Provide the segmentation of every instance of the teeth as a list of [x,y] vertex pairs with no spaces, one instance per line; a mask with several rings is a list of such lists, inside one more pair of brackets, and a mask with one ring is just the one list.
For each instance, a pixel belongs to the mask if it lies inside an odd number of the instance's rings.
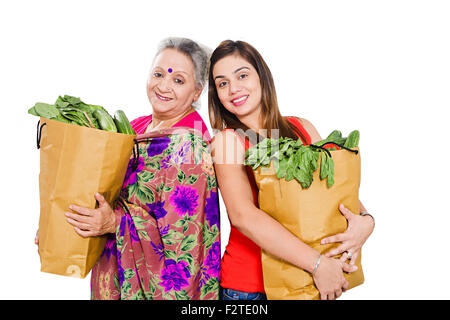
[[167,101],[171,99],[166,97],[165,97],[158,94],[156,95],[161,99]]
[[240,98],[232,101],[234,103],[240,102],[246,99],[248,96],[244,96]]

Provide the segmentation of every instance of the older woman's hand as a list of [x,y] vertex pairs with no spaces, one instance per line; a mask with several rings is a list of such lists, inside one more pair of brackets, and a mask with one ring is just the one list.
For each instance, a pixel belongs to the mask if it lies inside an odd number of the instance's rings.
[[86,208],[74,205],[69,206],[69,208],[77,213],[66,212],[67,220],[69,223],[73,225],[76,232],[83,237],[99,236],[102,235],[115,232],[115,215],[113,210],[109,204],[101,194],[96,193],[95,197],[99,203],[99,207],[95,209]]
[[343,215],[344,215],[348,222],[347,230],[343,233],[338,234],[322,239],[321,244],[326,244],[339,242],[342,244],[331,250],[324,255],[328,257],[332,257],[342,253],[341,261],[344,261],[350,258],[350,264],[354,265],[358,256],[360,249],[372,232],[374,228],[374,222],[371,216],[361,216],[353,213],[342,204],[338,207]]

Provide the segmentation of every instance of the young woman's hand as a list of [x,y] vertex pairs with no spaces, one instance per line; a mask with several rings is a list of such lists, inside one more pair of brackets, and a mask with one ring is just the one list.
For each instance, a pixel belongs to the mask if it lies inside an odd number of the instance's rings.
[[343,260],[350,259],[350,264],[354,265],[362,246],[373,231],[374,227],[374,222],[372,217],[358,215],[353,213],[342,204],[338,207],[343,215],[344,215],[348,222],[347,230],[343,233],[338,234],[322,239],[321,244],[326,244],[340,242],[341,244],[337,247],[329,251],[324,255],[327,257],[332,257],[343,253]]
[[350,272],[356,271],[357,267],[355,266],[351,266],[339,259],[329,258],[323,255],[322,255],[320,263],[315,272],[313,276],[314,282],[316,286],[320,293],[321,300],[334,300],[341,296],[342,292],[346,290],[349,285],[348,281],[344,277],[343,271]]
[[93,209],[72,205],[69,208],[77,213],[66,212],[67,221],[74,226],[75,231],[81,236],[84,237],[98,236],[115,232],[115,215],[113,210],[109,204],[100,193],[96,193],[95,197],[99,203],[99,207],[97,209]]

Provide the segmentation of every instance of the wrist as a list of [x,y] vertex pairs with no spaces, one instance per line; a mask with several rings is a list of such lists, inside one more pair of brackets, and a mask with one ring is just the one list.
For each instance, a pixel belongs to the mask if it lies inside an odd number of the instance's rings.
[[120,219],[118,215],[117,210],[112,209],[112,211],[110,217],[108,232],[109,233],[115,233],[116,231],[116,226],[120,224]]
[[322,254],[319,253],[319,254],[316,260],[315,261],[314,266],[311,272],[311,275],[314,276],[319,266],[322,259]]
[[361,213],[360,211],[360,216],[367,218],[371,218],[370,219],[373,229],[375,226],[375,220],[373,216],[366,211],[362,211]]

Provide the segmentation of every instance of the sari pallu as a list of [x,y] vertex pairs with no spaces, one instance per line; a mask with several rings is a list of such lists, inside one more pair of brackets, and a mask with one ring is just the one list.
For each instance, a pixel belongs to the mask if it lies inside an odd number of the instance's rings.
[[104,252],[93,269],[91,279],[91,299],[218,299],[220,261],[219,206],[216,181],[209,147],[198,132],[193,129],[185,127],[176,127],[139,135],[137,139],[138,152],[131,158],[121,192],[121,196],[115,207],[117,229],[115,234],[110,234]]

